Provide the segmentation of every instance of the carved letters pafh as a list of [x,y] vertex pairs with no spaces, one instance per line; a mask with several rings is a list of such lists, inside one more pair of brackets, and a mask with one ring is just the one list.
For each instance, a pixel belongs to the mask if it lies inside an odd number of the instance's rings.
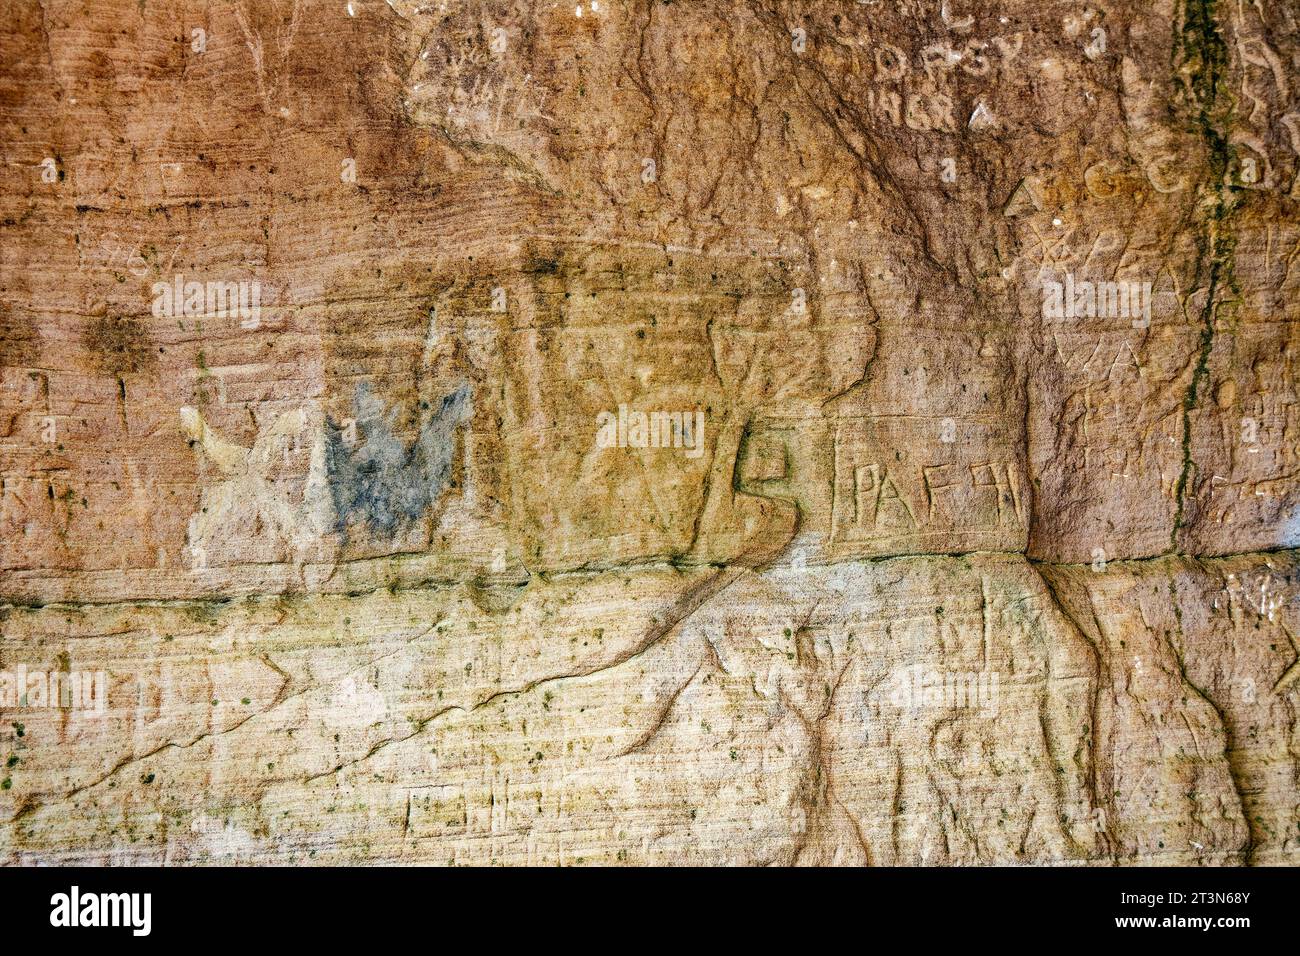
[[973,460],[925,461],[908,460],[880,448],[870,449],[843,432],[836,436],[836,472],[832,518],[832,541],[839,544],[929,534],[977,534],[1023,530],[1027,525],[1023,479],[1020,464],[994,455]]

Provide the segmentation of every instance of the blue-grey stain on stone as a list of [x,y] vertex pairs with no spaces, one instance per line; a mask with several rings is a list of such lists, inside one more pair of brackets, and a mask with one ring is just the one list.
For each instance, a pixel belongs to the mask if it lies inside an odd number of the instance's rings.
[[1295,508],[1282,529],[1281,536],[1277,541],[1273,542],[1275,546],[1283,548],[1291,548],[1300,547],[1300,508]]
[[346,537],[349,525],[364,523],[367,529],[390,537],[411,527],[438,501],[450,477],[456,446],[456,431],[471,415],[471,392],[465,383],[443,398],[439,404],[422,410],[419,432],[413,443],[407,444],[396,433],[393,424],[396,412],[386,413],[383,401],[372,393],[368,383],[361,382],[354,397],[355,443],[350,445],[341,426],[327,419],[326,440],[327,473],[336,515],[336,529]]

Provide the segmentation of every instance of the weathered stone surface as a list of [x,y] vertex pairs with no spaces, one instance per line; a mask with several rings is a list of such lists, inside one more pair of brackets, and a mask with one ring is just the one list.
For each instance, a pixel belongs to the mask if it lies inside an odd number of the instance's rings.
[[[19,0],[0,13],[0,229],[0,674],[92,674],[89,708],[0,696],[0,861],[40,862],[1055,863],[1295,864],[1300,853],[1300,757],[1297,753],[1300,277],[1300,24],[1286,7],[1219,4],[616,2],[245,0],[223,3]],[[637,439],[637,414],[673,413],[660,448]]]
[[554,862],[815,862],[898,863],[1060,862],[1295,863],[1297,844],[1296,661],[1293,557],[1158,561],[1112,566],[1103,574],[1076,568],[1039,569],[1016,555],[901,558],[812,569],[603,572],[488,597],[468,587],[341,596],[250,598],[231,603],[12,610],[6,622],[5,660],[33,644],[71,648],[109,670],[107,715],[34,710],[6,743],[19,757],[4,848],[13,860],[182,861],[267,859]]

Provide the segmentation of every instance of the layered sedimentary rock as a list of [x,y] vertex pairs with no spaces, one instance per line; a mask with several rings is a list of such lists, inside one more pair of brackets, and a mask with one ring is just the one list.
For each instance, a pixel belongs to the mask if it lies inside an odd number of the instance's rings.
[[0,13],[3,249],[0,309],[0,858],[7,862],[743,863],[888,864],[1084,863],[1293,864],[1300,860],[1300,746],[1297,742],[1300,274],[1300,24],[1293,9],[1225,4],[609,2],[573,4],[263,0],[71,4],[22,0]]

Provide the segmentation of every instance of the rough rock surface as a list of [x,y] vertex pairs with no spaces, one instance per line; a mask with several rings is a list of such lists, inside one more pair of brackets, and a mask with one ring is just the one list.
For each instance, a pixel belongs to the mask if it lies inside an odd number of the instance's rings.
[[0,21],[0,862],[734,863],[741,864],[1300,864],[1300,269],[1300,13],[1292,5],[1216,2],[633,0],[445,0],[12,0]]

